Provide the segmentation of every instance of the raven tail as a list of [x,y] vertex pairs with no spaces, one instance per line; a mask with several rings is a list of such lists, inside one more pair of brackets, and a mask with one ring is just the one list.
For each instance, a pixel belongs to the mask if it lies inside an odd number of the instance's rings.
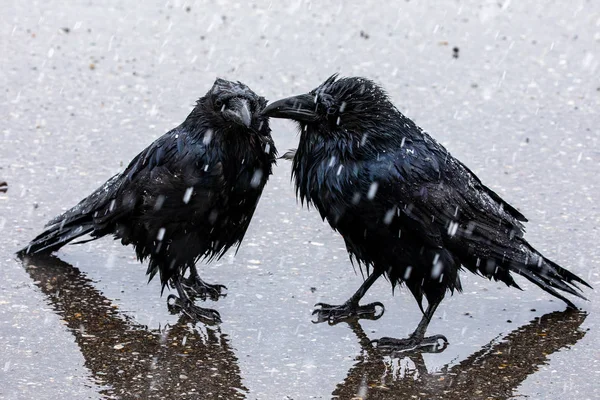
[[538,286],[543,290],[560,299],[566,303],[568,307],[577,309],[573,303],[562,294],[566,293],[587,300],[581,293],[582,291],[578,284],[586,286],[592,290],[592,286],[578,276],[545,257],[528,243],[522,240],[522,250],[518,257],[512,257],[504,263],[510,271],[523,276]]
[[524,261],[518,261],[512,260],[509,264],[510,270],[521,275],[545,291],[562,300],[571,308],[576,309],[575,305],[569,300],[562,295],[558,290],[583,299],[588,300],[581,293],[582,291],[578,284],[591,288],[593,287],[581,278],[545,257],[533,248],[532,246],[524,242],[526,256]]
[[77,238],[94,231],[94,225],[92,219],[85,216],[81,216],[84,218],[79,218],[66,224],[66,220],[59,221],[47,227],[47,229],[35,238],[25,247],[17,252],[17,255],[21,257],[25,255],[44,254],[48,254],[59,249],[66,244]]
[[521,289],[514,280],[512,274],[519,274],[538,286],[543,290],[565,302],[571,308],[576,309],[575,305],[563,295],[566,293],[587,300],[582,294],[581,285],[592,288],[586,281],[545,257],[522,238],[518,238],[511,246],[502,246],[492,247],[492,251],[485,255],[481,254],[477,256],[470,255],[463,258],[463,265],[472,272],[494,280],[501,281],[510,286]]

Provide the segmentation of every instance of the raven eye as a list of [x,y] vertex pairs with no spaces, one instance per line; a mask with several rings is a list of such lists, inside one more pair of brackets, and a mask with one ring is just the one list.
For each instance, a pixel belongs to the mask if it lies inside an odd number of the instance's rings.
[[215,102],[215,106],[216,108],[220,108],[224,105],[223,104],[222,100],[218,99]]
[[338,107],[333,105],[327,108],[327,113],[328,115],[332,115],[337,114],[338,110]]

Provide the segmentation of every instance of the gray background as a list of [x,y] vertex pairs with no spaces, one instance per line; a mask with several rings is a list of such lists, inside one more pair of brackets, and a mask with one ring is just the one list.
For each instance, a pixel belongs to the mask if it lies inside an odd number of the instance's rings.
[[[74,1],[69,3],[54,1],[3,1],[0,17],[0,180],[8,180],[9,190],[0,199],[0,399],[100,398],[112,383],[85,365],[89,353],[74,338],[74,333],[14,256],[50,218],[79,201],[115,173],[150,142],[181,122],[217,76],[242,81],[270,100],[311,90],[333,72],[370,77],[383,85],[398,108],[435,137],[491,187],[530,218],[528,240],[543,253],[599,287],[599,195],[600,3],[593,1],[543,2],[529,1],[346,2],[334,4],[300,1],[281,2],[173,1]],[[341,238],[320,220],[318,213],[300,208],[289,179],[290,164],[281,160],[266,188],[238,256],[231,254],[201,270],[208,281],[228,285],[229,295],[213,305],[225,319],[219,331],[228,336],[247,398],[272,399],[329,398],[364,353],[348,325],[311,324],[310,312],[315,301],[343,302],[362,282],[349,263]],[[464,273],[465,293],[446,298],[428,332],[446,334],[451,344],[444,353],[423,356],[429,373],[457,364],[491,341],[499,341],[513,330],[546,313],[563,309],[565,305],[524,281],[522,292]],[[152,330],[178,319],[168,314],[157,280],[146,286],[145,267],[136,262],[133,251],[106,238],[92,243],[60,250],[58,257],[80,269],[93,283],[94,288],[119,309],[120,316]],[[509,395],[551,399],[592,399],[600,397],[599,291],[587,291],[590,302],[576,301],[589,314],[580,329],[587,334],[572,347],[553,353]],[[411,331],[421,316],[411,295],[402,288],[393,298],[389,284],[381,279],[364,301],[382,301],[388,306],[383,319],[360,323],[370,338],[385,336],[403,337]],[[294,126],[285,120],[270,123],[280,155],[298,142]],[[386,378],[401,386],[403,377],[390,370]],[[401,367],[388,360],[400,372],[415,366],[405,358]],[[354,392],[368,395],[378,389],[363,385]],[[460,393],[439,393],[439,397],[465,396]],[[205,335],[207,327],[188,328]],[[459,48],[459,58],[451,57],[454,46]]]

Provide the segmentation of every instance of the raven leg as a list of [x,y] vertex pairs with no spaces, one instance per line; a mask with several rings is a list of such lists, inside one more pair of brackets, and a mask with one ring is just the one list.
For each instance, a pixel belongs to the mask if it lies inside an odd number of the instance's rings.
[[425,338],[425,334],[429,323],[442,299],[440,299],[429,304],[420,322],[414,332],[407,339],[398,339],[386,337],[373,341],[377,343],[377,348],[383,351],[391,353],[397,353],[414,351],[434,353],[442,352],[446,349],[448,342],[446,337],[442,335],[436,335]]
[[169,310],[173,313],[178,313],[180,312],[187,316],[194,321],[200,321],[209,324],[221,323],[220,315],[216,310],[201,308],[195,305],[193,301],[189,296],[182,283],[182,279],[180,276],[172,277],[172,283],[178,293],[179,297],[172,294],[168,296],[168,304]]
[[[315,304],[315,309],[312,314],[317,316],[317,320],[312,322],[319,323],[327,321],[331,324],[336,324],[343,321],[354,318],[359,319],[370,319],[375,320],[380,318],[383,314],[385,309],[382,303],[378,302],[372,303],[366,305],[360,306],[359,302],[368,290],[382,273],[374,270],[363,283],[360,287],[351,297],[348,301],[341,305],[331,305],[323,303],[319,303]],[[377,307],[382,308],[379,314]]]
[[226,286],[218,284],[210,284],[203,281],[200,277],[195,264],[190,264],[190,274],[189,278],[183,278],[181,283],[191,297],[198,297],[203,300],[209,298],[214,301],[218,300],[221,297],[227,296],[222,290],[227,290]]

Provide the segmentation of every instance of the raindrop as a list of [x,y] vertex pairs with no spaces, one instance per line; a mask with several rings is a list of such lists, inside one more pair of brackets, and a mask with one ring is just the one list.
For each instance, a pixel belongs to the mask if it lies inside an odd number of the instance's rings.
[[450,222],[448,229],[448,235],[453,236],[457,233],[458,228],[459,224],[456,222]]
[[267,143],[266,142],[264,152],[268,154],[270,151],[270,145],[271,144]]
[[[161,345],[165,345],[168,339],[169,333],[167,330],[168,329],[166,329],[162,331],[161,334],[159,341]],[[151,365],[151,369],[155,369],[157,366],[158,357],[153,357],[153,359]]]
[[328,166],[329,167],[330,167],[334,166],[336,161],[336,157],[335,156],[331,156]]
[[210,144],[211,140],[212,142],[213,133],[212,129],[207,129],[204,135],[203,140],[203,144],[206,145]]
[[154,206],[154,210],[157,211],[161,209],[163,205],[165,200],[165,196],[163,195],[159,195],[157,198],[157,199]]
[[260,169],[256,169],[253,175],[250,183],[251,187],[256,188],[260,186],[261,180],[263,176],[263,171]]
[[434,279],[438,278],[441,275],[443,267],[443,263],[439,260],[439,254],[434,255],[433,263],[433,267],[431,273],[431,277]]
[[158,241],[162,241],[166,232],[166,229],[163,227],[162,227],[158,230],[157,239]]
[[158,113],[158,109],[156,104],[153,104],[152,108],[148,111],[148,113],[150,116],[154,116]]
[[183,202],[186,204],[188,204],[190,200],[193,193],[193,187],[188,187],[185,192],[183,198]]
[[412,271],[413,266],[408,266],[405,271],[403,277],[404,280],[406,280],[410,278]]
[[366,133],[364,133],[361,139],[360,145],[363,146],[364,146],[368,138],[368,134]]
[[383,220],[384,224],[388,225],[392,222],[394,215],[396,211],[396,207],[394,206],[386,212],[386,213]]
[[357,398],[363,399],[367,397],[368,386],[367,383],[366,378],[364,375],[363,378],[359,387],[357,394]]
[[369,189],[367,196],[368,199],[371,200],[375,197],[378,189],[378,182],[372,182],[372,183]]

